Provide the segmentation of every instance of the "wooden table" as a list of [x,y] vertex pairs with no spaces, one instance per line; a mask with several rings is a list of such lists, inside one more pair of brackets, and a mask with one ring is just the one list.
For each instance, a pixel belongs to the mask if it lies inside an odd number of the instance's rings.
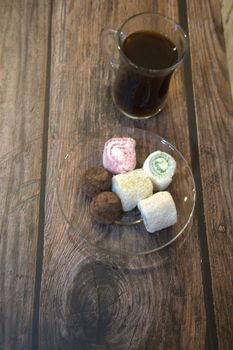
[[[42,0],[2,0],[0,8],[1,34],[0,167],[1,188],[0,195],[1,230],[0,235],[0,349],[56,349],[105,350],[136,349],[140,350],[171,349],[232,349],[233,335],[232,213],[233,209],[233,124],[231,99],[219,0],[162,1],[143,0],[56,0],[52,1]],[[153,254],[147,258],[147,265],[139,257],[137,268],[132,264],[127,268],[118,267],[80,238],[74,242],[69,235],[70,229],[59,209],[55,190],[57,170],[75,138],[87,135],[101,128],[113,128],[117,126],[130,126],[153,131],[167,139],[182,152],[192,167],[197,188],[197,200],[194,219],[191,230],[159,255]],[[180,23],[189,34],[190,51],[183,67],[173,76],[167,106],[160,115],[147,121],[136,122],[121,116],[112,103],[109,87],[110,72],[100,47],[100,30],[106,25],[115,28],[127,17],[140,11],[154,11],[166,14]]]

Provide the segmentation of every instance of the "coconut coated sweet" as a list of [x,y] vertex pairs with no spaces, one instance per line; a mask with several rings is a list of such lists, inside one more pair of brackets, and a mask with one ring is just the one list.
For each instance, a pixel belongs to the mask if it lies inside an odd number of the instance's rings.
[[143,199],[152,195],[153,191],[153,186],[151,181],[144,171],[141,169],[137,169],[132,171],[125,174],[120,174],[113,176],[112,181],[112,191],[116,193],[119,198],[120,198],[122,205],[124,211],[129,211],[136,207],[139,201]]
[[162,191],[167,188],[172,181],[172,178],[175,172],[176,166],[176,162],[172,156],[165,152],[159,151],[157,151],[150,154],[145,161],[143,165],[143,169],[152,181],[154,188],[154,190],[161,191]]
[[150,197],[142,200],[138,204],[138,209],[140,210],[143,221],[147,231],[151,233],[158,231],[173,225],[177,222],[177,213],[175,203],[170,193],[166,191],[162,191],[156,193]]

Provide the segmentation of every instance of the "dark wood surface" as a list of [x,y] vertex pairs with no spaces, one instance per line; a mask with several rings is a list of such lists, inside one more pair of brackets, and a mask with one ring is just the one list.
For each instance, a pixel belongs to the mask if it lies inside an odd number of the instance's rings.
[[46,1],[41,1],[37,4],[33,1],[1,1],[0,12],[1,23],[0,40],[1,44],[0,65],[0,185],[0,349],[30,349],[31,345],[34,298],[38,236],[38,222],[40,214],[41,174],[43,127],[45,97],[45,88],[47,64],[48,30],[48,12],[49,8]]
[[[197,132],[199,144],[199,163],[201,176],[200,187],[203,192],[202,196],[205,216],[205,230],[208,244],[209,258],[212,280],[212,288],[216,325],[219,345],[220,349],[227,349],[231,347],[232,333],[233,285],[232,260],[233,253],[232,242],[233,194],[232,189],[233,171],[233,153],[232,149],[233,131],[232,102],[228,82],[229,77],[227,68],[223,30],[220,14],[220,4],[214,1],[202,2],[198,7],[195,1],[188,3],[188,13],[190,28],[190,46],[192,62],[192,75],[197,128]],[[199,90],[206,92],[202,95],[198,93]],[[200,46],[200,50],[195,49]],[[199,65],[194,63],[199,61]],[[198,31],[199,35],[195,35]]]
[[[232,151],[233,141],[232,108],[219,1],[215,0],[205,1],[138,1],[72,0],[37,1],[3,1],[0,8],[1,28],[1,125],[0,170],[1,184],[0,199],[1,224],[0,247],[0,349],[88,349],[139,350],[170,349],[231,349],[233,340],[232,293],[233,288],[232,277]],[[122,259],[102,253],[74,234],[62,215],[57,201],[56,190],[57,172],[66,153],[81,138],[101,129],[130,126],[153,131],[167,139],[181,151],[192,167],[197,187],[197,203],[192,226],[176,243],[158,253],[143,257]],[[100,47],[100,31],[105,26],[116,28],[124,18],[141,11],[154,11],[166,14],[180,23],[189,34],[190,51],[184,66],[175,73],[171,83],[168,102],[162,114],[147,121],[132,121],[122,116],[114,107],[110,94],[110,82],[112,75]]]

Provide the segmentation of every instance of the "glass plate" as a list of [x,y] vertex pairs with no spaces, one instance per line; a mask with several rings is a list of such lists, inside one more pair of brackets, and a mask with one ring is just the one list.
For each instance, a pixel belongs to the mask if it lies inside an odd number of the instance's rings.
[[[58,200],[60,208],[65,218],[77,235],[81,235],[86,241],[93,245],[110,253],[125,255],[141,255],[150,253],[161,249],[175,241],[187,227],[192,217],[195,203],[195,186],[193,176],[188,163],[177,149],[164,139],[160,137],[152,132],[134,128],[120,128],[112,130],[104,129],[77,142],[71,150],[66,156],[60,167],[58,176],[57,189]],[[177,164],[175,174],[172,182],[167,189],[172,195],[176,205],[178,218],[177,223],[173,226],[155,233],[151,234],[147,232],[141,219],[140,214],[137,210],[125,214],[122,220],[118,223],[108,225],[96,223],[89,214],[91,199],[84,195],[81,190],[80,180],[83,173],[88,169],[97,165],[102,165],[102,155],[105,142],[112,137],[131,137],[135,139],[136,143],[137,168],[142,167],[144,161],[150,153],[159,150],[169,153],[175,159]]]

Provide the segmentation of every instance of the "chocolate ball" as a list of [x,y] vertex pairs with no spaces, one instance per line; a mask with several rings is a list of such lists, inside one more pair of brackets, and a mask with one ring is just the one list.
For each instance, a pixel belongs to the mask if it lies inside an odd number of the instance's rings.
[[90,212],[93,219],[100,223],[105,224],[110,224],[117,220],[120,220],[123,212],[121,202],[119,198],[115,193],[111,192],[102,192],[93,198],[93,199],[90,206]]
[[95,196],[101,192],[105,191],[109,191],[111,190],[112,180],[112,174],[101,166],[95,166],[95,167],[88,169],[83,175],[81,181],[82,190],[86,195],[90,197],[94,197]]

